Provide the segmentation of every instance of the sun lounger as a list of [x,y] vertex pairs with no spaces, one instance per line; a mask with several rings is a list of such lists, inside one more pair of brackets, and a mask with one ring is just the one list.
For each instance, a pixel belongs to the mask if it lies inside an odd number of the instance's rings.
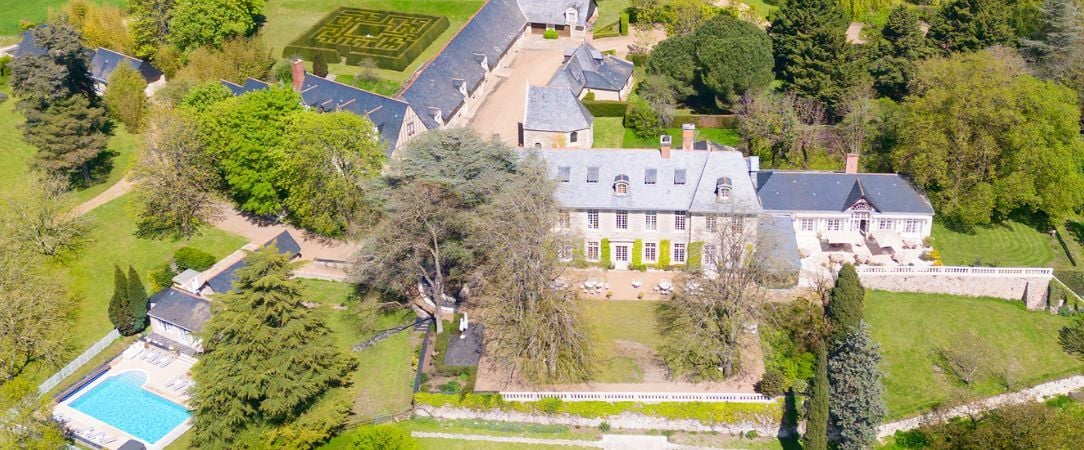
[[140,358],[141,360],[148,361],[154,358],[160,354],[157,350],[151,350],[143,354]]
[[100,440],[99,443],[103,445],[109,444],[116,441],[118,439],[117,438],[111,435],[107,435]]
[[193,383],[189,380],[183,380],[177,385],[172,388],[173,391],[180,391],[187,387],[192,385]]

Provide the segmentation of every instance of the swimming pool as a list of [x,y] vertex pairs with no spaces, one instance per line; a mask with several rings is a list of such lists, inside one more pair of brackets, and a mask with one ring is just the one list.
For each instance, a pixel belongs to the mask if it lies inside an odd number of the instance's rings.
[[170,401],[142,388],[147,378],[146,374],[136,371],[128,371],[108,378],[103,381],[71,402],[69,406],[127,433],[149,444],[153,444],[189,418],[189,412],[182,406]]

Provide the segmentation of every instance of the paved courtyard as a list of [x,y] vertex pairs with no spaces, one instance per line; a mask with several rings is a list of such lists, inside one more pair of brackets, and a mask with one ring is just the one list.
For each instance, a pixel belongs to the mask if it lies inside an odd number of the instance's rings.
[[518,124],[523,120],[527,85],[545,85],[563,62],[564,50],[582,45],[583,40],[574,38],[563,38],[555,40],[547,40],[538,35],[531,35],[524,38],[523,48],[510,67],[498,69],[492,90],[472,118],[469,126],[479,132],[482,136],[497,135],[506,143],[513,146],[518,146]]

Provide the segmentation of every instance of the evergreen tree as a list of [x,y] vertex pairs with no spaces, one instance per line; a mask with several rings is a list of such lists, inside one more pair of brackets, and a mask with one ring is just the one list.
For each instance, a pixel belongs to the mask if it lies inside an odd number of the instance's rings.
[[844,264],[840,269],[836,283],[829,293],[830,299],[826,309],[830,332],[833,339],[837,340],[856,330],[863,317],[864,297],[865,292],[853,264]]
[[1003,0],[956,0],[943,6],[931,23],[927,37],[933,41],[945,52],[977,51],[993,45],[1010,43],[1014,38],[1013,30],[1009,23],[1010,12]]
[[909,93],[909,88],[915,77],[916,62],[932,55],[933,50],[921,29],[918,16],[907,7],[899,5],[890,12],[887,23],[882,30],[882,39],[876,50],[878,57],[871,65],[870,71],[874,79],[874,87],[880,95],[898,101]]
[[327,326],[304,306],[304,292],[300,281],[292,277],[293,264],[272,245],[245,257],[246,266],[238,271],[234,291],[218,296],[212,304],[212,314],[201,335],[205,354],[193,368],[196,390],[192,398],[194,416],[194,445],[200,448],[229,448],[242,433],[264,425],[276,426],[292,422],[329,388],[344,381],[354,361],[338,350]]
[[774,16],[769,31],[775,58],[776,78],[783,82],[783,88],[794,92],[803,97],[816,99],[824,104],[831,115],[835,116],[845,97],[860,79],[862,67],[855,48],[846,41],[845,30],[846,23],[838,4],[831,0],[795,0],[784,3]]
[[118,331],[123,335],[128,335],[133,334],[128,293],[128,283],[124,273],[119,267],[115,265],[114,278],[114,292],[109,304],[108,313],[111,322]]
[[148,304],[148,296],[144,286],[136,270],[130,266],[128,271],[126,292],[128,304],[128,312],[134,332],[140,332],[146,327]]
[[807,420],[803,448],[809,450],[827,450],[827,430],[829,419],[829,385],[827,369],[827,352],[824,345],[821,345],[817,352],[817,357],[814,368],[814,378],[810,388],[810,392],[807,407]]
[[160,48],[167,43],[169,25],[175,0],[128,0],[129,11],[130,15],[128,22],[128,27],[131,33],[133,41],[133,49],[135,56],[145,59],[154,57]]
[[323,55],[321,52],[317,52],[313,59],[313,74],[320,77],[327,77],[328,73],[328,65]]
[[1041,28],[1033,38],[1021,40],[1020,47],[1021,52],[1043,77],[1060,81],[1066,81],[1067,76],[1083,67],[1079,60],[1084,56],[1084,15],[1076,0],[1044,0],[1042,7]]
[[886,408],[882,396],[884,390],[878,365],[881,359],[879,347],[870,337],[868,325],[861,321],[858,327],[835,345],[829,358],[828,365],[829,392],[830,404],[829,410],[832,424],[839,433],[836,449],[845,450],[861,450],[870,448],[876,439],[877,429],[886,414]]

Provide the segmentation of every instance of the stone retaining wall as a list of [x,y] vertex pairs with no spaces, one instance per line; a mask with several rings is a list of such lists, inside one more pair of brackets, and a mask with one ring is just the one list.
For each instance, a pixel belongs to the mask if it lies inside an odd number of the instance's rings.
[[998,277],[950,274],[911,274],[865,273],[858,272],[864,288],[897,292],[912,292],[946,294],[977,297],[982,296],[1024,301],[1028,309],[1044,309],[1046,305],[1048,287],[1051,276],[1000,276]]
[[783,428],[774,418],[755,422],[743,422],[739,423],[706,425],[695,419],[669,419],[628,412],[604,418],[590,418],[561,414],[536,414],[497,410],[479,411],[463,408],[420,405],[415,408],[415,416],[443,419],[465,419],[555,425],[590,427],[597,427],[603,422],[609,423],[612,428],[643,430],[667,430],[701,432],[713,432],[737,435],[755,431],[761,436],[782,437],[789,437],[797,431]]

